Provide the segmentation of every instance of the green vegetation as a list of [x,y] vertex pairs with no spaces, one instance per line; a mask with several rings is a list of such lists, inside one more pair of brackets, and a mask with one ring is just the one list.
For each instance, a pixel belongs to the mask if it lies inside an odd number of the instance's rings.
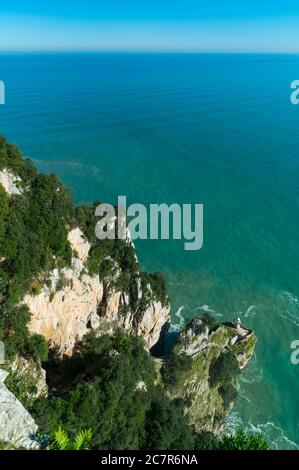
[[40,396],[45,396],[47,392],[47,388],[44,382],[44,372],[39,362],[37,362],[32,358],[26,360],[20,356],[18,356],[12,365],[8,360],[5,364],[1,365],[1,369],[7,370],[8,374],[5,381],[6,386],[23,405],[27,409],[33,407],[36,399]]
[[[75,441],[81,430],[87,428],[92,430],[90,449],[108,449],[122,450],[129,449],[166,450],[196,450],[234,448],[254,449],[258,445],[263,448],[264,442],[260,436],[248,436],[239,433],[234,437],[227,437],[220,439],[209,433],[196,434],[187,421],[183,413],[184,401],[169,398],[164,389],[157,382],[156,369],[152,358],[144,349],[140,339],[132,335],[128,335],[118,329],[113,336],[104,335],[98,339],[93,333],[86,336],[85,340],[75,356],[55,365],[56,389],[49,399],[42,398],[36,401],[30,410],[36,421],[42,434],[53,434],[59,428],[63,446]],[[189,358],[183,356],[180,363],[175,361],[168,363],[162,375],[169,388],[173,383],[176,387],[180,382],[179,376],[190,368]],[[180,371],[177,375],[176,370]]]
[[224,436],[220,443],[220,450],[269,450],[268,445],[261,434],[246,434],[239,430],[234,436]]
[[230,382],[240,373],[240,369],[235,355],[232,351],[228,351],[220,354],[217,358],[212,361],[209,372],[210,378],[210,384],[212,387],[221,384],[225,382]]
[[223,401],[224,408],[228,409],[235,399],[237,394],[235,384],[236,377],[240,374],[240,368],[234,352],[232,351],[228,351],[221,354],[211,362],[209,373],[209,382],[212,387],[219,387],[218,389]]
[[52,268],[61,260],[66,264],[70,263],[71,251],[67,238],[67,226],[73,218],[73,209],[70,194],[55,175],[47,175],[37,174],[31,162],[22,158],[20,153],[14,145],[9,144],[1,136],[0,141],[0,169],[6,168],[22,178],[22,188],[24,192],[22,196],[14,195],[8,197],[0,187],[0,248],[1,252],[0,275],[0,340],[4,341],[8,357],[11,358],[17,353],[38,358],[42,360],[46,360],[46,346],[43,342],[42,338],[30,337],[26,326],[29,320],[29,312],[23,307],[18,306],[19,302],[34,280],[39,274]]
[[221,437],[217,437],[211,433],[203,433],[196,436],[195,443],[195,449],[198,450],[269,450],[268,445],[261,434],[247,434],[238,429],[235,435],[228,435]]
[[18,353],[24,356],[32,357],[36,360],[47,361],[48,351],[48,346],[44,338],[39,335],[30,335],[27,326],[27,324],[30,318],[30,314],[28,308],[24,306],[20,307],[8,307],[2,306],[0,312],[0,340],[4,341],[5,347],[6,358],[12,360],[16,355]]
[[137,337],[126,335],[118,330],[113,337],[106,336],[98,338],[91,334],[77,356],[61,365],[61,374],[63,378],[63,387],[57,396],[53,396],[50,400],[42,399],[36,402],[31,411],[40,427],[40,431],[44,433],[54,432],[61,424],[72,440],[84,428],[92,428],[91,448],[98,449],[187,449],[192,448],[194,442],[192,432],[183,416],[180,406],[167,398],[160,386],[155,385],[156,375],[153,360],[144,349],[142,343]]
[[161,302],[162,306],[168,305],[168,299],[165,280],[161,273],[146,273],[142,272],[141,275],[141,282],[143,290],[147,291],[146,290],[147,285],[149,285],[151,289],[151,294],[150,298]]
[[190,371],[193,362],[191,357],[184,354],[179,355],[171,353],[165,362],[161,372],[164,382],[168,388],[176,388],[181,386],[186,378],[186,374]]
[[4,137],[0,135],[0,170],[6,169],[10,171],[14,174],[19,176],[24,182],[28,182],[33,179],[36,175],[36,171],[32,162],[28,159],[24,159],[21,154],[16,145],[8,143]]
[[89,448],[90,442],[92,438],[92,433],[90,429],[80,431],[75,438],[73,442],[70,442],[70,440],[66,433],[60,425],[59,430],[54,433],[54,437],[52,446],[53,450],[88,450]]

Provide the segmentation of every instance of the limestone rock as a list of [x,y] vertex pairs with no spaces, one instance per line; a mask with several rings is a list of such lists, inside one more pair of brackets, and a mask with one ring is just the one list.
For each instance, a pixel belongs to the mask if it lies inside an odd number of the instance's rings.
[[[28,327],[30,332],[43,335],[49,342],[51,347],[56,349],[58,356],[71,355],[76,343],[81,340],[86,333],[90,331],[91,325],[98,325],[97,312],[98,304],[101,302],[103,293],[103,286],[97,275],[92,277],[84,272],[82,262],[74,257],[72,268],[65,268],[60,271],[54,270],[50,276],[51,284],[50,288],[45,285],[38,295],[26,294],[22,302],[31,310],[31,317]],[[60,280],[64,279],[64,285],[61,290],[55,290]]]
[[22,179],[14,175],[6,169],[3,169],[0,173],[0,183],[4,188],[6,192],[10,195],[20,195],[21,193],[20,189],[17,187],[16,183]]
[[91,246],[89,242],[83,238],[85,237],[80,229],[81,228],[75,228],[68,233],[68,240],[71,246],[72,250],[76,253],[77,253],[79,259],[84,262],[88,259],[89,251]]
[[[135,311],[130,303],[129,295],[122,291],[110,292],[104,296],[105,299],[100,308],[102,325],[104,324],[114,326],[118,326],[129,332],[132,332],[142,338],[146,349],[149,350],[158,342],[163,328],[170,318],[170,305],[163,306],[160,301],[151,300],[145,307],[137,307]],[[138,283],[139,288],[136,299],[140,300],[143,294]]]
[[203,320],[199,318],[194,318],[189,324],[182,332],[180,338],[182,345],[181,353],[183,353],[189,356],[194,357],[201,351],[206,348],[208,343],[209,329]]
[[40,397],[45,397],[48,393],[48,387],[46,381],[46,371],[42,368],[40,364],[36,363],[32,358],[26,359],[23,357],[17,355],[13,362],[10,365],[10,374],[13,374],[16,379],[26,384],[28,390],[30,390],[28,397],[33,401]]
[[135,323],[135,330],[136,334],[142,337],[144,341],[146,348],[150,350],[158,342],[163,328],[165,324],[169,321],[170,315],[170,305],[162,306],[161,302],[157,302],[153,301],[146,309],[140,311]]
[[[2,380],[0,380],[0,431],[1,441],[9,444],[16,448],[37,449],[39,445],[31,438],[37,433],[37,426],[33,419],[20,402],[6,387]],[[0,377],[4,378],[5,374],[0,373]]]

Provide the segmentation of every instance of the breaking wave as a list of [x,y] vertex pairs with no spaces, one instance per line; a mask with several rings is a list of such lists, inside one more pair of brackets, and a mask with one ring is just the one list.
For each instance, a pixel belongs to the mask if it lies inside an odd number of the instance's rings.
[[169,332],[180,332],[183,328],[185,323],[185,319],[182,313],[185,307],[184,306],[180,306],[176,312],[174,314],[174,318],[178,319],[175,322],[171,321]]
[[224,429],[224,434],[234,435],[238,429],[242,429],[246,433],[260,433],[264,436],[266,441],[271,449],[277,450],[282,449],[287,449],[298,450],[299,446],[293,441],[286,436],[281,428],[274,423],[270,421],[266,422],[267,423],[254,424],[251,422],[245,423],[242,419],[238,414],[239,413],[233,411],[226,419]]

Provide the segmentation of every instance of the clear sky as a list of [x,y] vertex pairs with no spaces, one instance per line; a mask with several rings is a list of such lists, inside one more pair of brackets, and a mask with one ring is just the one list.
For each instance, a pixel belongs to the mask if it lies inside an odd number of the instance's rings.
[[214,52],[299,52],[299,0],[129,0],[10,0],[0,2],[0,51],[127,51],[191,51]]

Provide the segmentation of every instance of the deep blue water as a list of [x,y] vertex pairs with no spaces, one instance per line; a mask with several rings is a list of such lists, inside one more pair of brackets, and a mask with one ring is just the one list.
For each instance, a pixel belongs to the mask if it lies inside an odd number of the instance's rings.
[[198,252],[185,252],[181,241],[143,241],[137,243],[139,257],[145,269],[160,270],[166,275],[173,306],[173,323],[178,323],[181,315],[186,319],[209,309],[220,319],[229,319],[238,314],[246,325],[255,329],[258,339],[255,358],[240,380],[239,399],[227,425],[263,430],[273,447],[289,448],[299,444],[299,367],[290,363],[290,343],[299,337],[299,257],[298,240],[299,218],[299,108],[290,104],[290,82],[299,78],[299,56],[266,55],[126,54],[94,54],[50,55],[0,55],[0,79],[6,83],[6,106],[0,106],[0,133],[18,144],[25,155],[31,157],[40,171],[57,172],[73,192],[76,202],[87,202],[96,199],[116,203],[118,195],[127,195],[129,203],[204,203],[204,248]]

